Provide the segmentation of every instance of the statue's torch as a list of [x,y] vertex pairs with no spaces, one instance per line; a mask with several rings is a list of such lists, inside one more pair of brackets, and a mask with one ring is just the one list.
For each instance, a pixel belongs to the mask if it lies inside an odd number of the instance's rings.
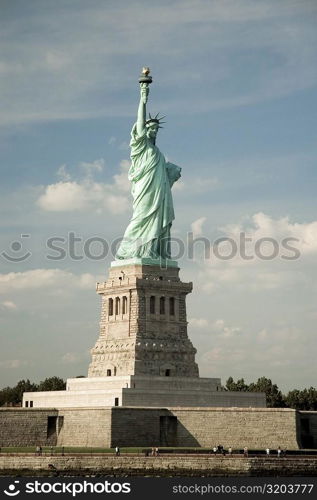
[[147,67],[143,67],[142,72],[139,78],[139,84],[144,83],[148,85],[151,83],[152,83],[152,76],[150,76],[150,69]]

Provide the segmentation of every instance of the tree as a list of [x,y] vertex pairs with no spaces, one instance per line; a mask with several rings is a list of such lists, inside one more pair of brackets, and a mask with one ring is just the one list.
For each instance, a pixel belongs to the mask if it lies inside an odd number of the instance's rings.
[[282,394],[277,385],[272,383],[271,379],[264,377],[260,377],[256,383],[251,383],[249,386],[249,392],[263,392],[266,394],[267,406],[270,407],[285,407],[285,402]]
[[256,383],[246,384],[243,378],[238,379],[236,383],[230,375],[226,383],[226,389],[231,391],[254,392],[263,392],[266,394],[267,406],[270,407],[285,407],[285,403],[284,398],[281,392],[276,384],[273,384],[271,380],[265,377],[260,377]]
[[66,388],[66,384],[63,379],[55,376],[46,379],[38,384],[31,383],[29,379],[19,381],[16,386],[12,387],[6,387],[0,391],[0,406],[13,405],[21,405],[24,392],[51,391],[63,390]]
[[38,387],[38,391],[54,391],[65,390],[66,388],[66,384],[64,380],[63,379],[56,376],[52,376],[54,377],[47,378],[43,381],[40,382]]
[[302,409],[301,406],[301,391],[300,391],[296,389],[293,390],[288,392],[288,393],[285,398],[285,402],[287,407],[295,409]]
[[310,387],[307,391],[307,410],[316,411],[317,409],[317,392],[316,388],[312,387]]
[[27,380],[22,380],[17,383],[13,388],[7,387],[1,391],[0,402],[1,406],[8,404],[18,405],[22,402],[23,392],[29,392],[38,391],[38,386],[33,383],[32,384],[28,378]]
[[305,389],[301,390],[296,389],[289,391],[285,398],[286,406],[292,408],[299,410],[306,410],[317,411],[317,390],[311,386],[309,389]]
[[226,382],[225,388],[226,390],[231,391],[235,390],[235,385],[234,380],[232,376],[230,376]]
[[246,385],[243,378],[237,380],[237,382],[234,382],[233,378],[230,376],[227,381],[226,384],[226,389],[230,391],[236,391],[245,392],[249,390],[247,383]]
[[17,385],[13,388],[13,395],[14,403],[21,403],[22,401],[24,391],[25,392],[33,392],[38,390],[37,385],[33,383],[32,384],[28,378],[26,381],[24,380],[19,381]]
[[12,388],[8,387],[4,387],[0,392],[0,407],[3,406],[7,405],[6,404],[11,402],[12,396]]

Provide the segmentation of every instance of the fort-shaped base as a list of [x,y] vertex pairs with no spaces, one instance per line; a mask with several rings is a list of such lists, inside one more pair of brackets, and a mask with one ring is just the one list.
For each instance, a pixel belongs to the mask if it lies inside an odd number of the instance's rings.
[[145,376],[111,376],[109,377],[95,377],[68,379],[66,391],[57,391],[24,393],[23,406],[29,406],[32,400],[32,407],[53,408],[112,407],[116,406],[135,407],[158,407],[162,408],[177,407],[266,407],[264,393],[240,392],[231,392],[222,390],[220,378]]

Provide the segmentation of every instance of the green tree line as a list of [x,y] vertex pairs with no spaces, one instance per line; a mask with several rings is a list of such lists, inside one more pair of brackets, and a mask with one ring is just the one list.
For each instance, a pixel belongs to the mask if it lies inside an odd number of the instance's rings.
[[50,391],[65,390],[66,386],[66,382],[61,378],[54,376],[46,379],[38,384],[30,382],[30,379],[24,380],[20,380],[15,387],[6,387],[0,390],[0,406],[17,406],[21,404],[24,391],[25,392]]
[[235,382],[231,375],[226,382],[225,389],[229,391],[256,392],[263,392],[266,394],[267,404],[268,407],[280,407],[291,408],[301,410],[308,410],[317,411],[317,389],[313,387],[301,390],[295,389],[288,392],[287,394],[283,395],[276,384],[272,383],[271,379],[264,377],[259,378],[257,382],[253,382],[249,384],[246,384],[243,378],[239,379]]

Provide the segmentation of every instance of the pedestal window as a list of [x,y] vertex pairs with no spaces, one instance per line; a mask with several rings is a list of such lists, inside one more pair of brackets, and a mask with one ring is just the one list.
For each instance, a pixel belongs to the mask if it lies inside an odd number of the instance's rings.
[[175,316],[175,299],[174,297],[170,297],[169,300],[169,312],[170,316]]
[[156,309],[155,305],[156,301],[156,297],[155,296],[151,296],[150,299],[150,314],[155,314],[156,310],[154,309]]
[[165,314],[165,297],[161,297],[160,300],[160,314]]
[[113,300],[114,299],[110,298],[108,300],[108,312],[109,316],[112,316],[113,314]]

